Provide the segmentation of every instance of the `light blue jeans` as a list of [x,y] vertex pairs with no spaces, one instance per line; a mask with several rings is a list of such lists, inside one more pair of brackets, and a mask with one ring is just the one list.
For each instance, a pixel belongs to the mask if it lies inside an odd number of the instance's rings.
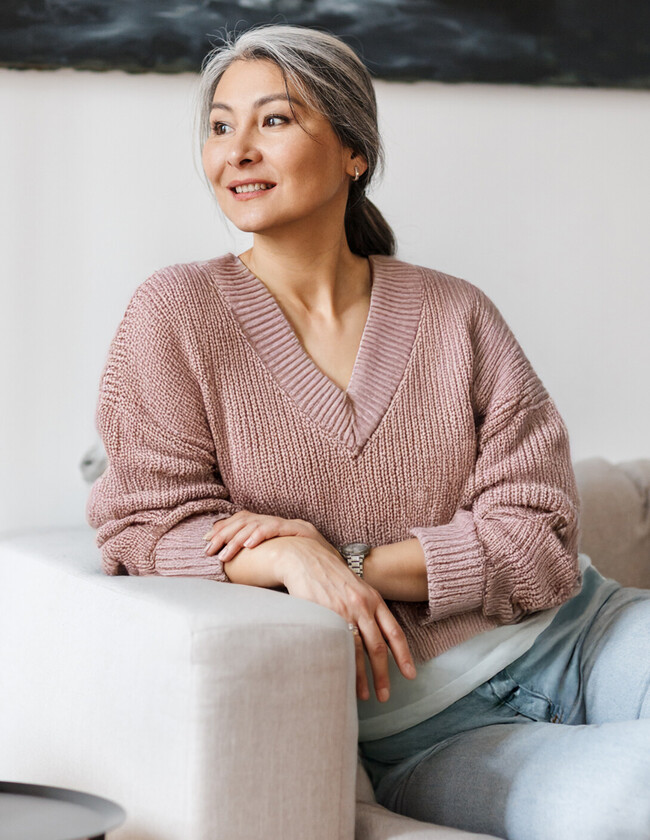
[[582,591],[561,607],[552,622],[524,655],[439,714],[399,734],[360,745],[360,755],[373,783],[377,800],[389,809],[421,820],[513,840],[650,840],[650,590],[626,587],[602,576],[592,565],[584,573]]

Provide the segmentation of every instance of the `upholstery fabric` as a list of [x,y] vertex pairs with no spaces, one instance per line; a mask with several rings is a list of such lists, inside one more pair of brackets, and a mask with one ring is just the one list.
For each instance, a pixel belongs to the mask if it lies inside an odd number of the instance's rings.
[[345,621],[328,609],[269,590],[189,579],[108,577],[101,570],[91,528],[6,535],[0,539],[0,656],[4,682],[0,697],[0,779],[71,787],[117,800],[128,812],[128,822],[109,836],[115,840],[251,840],[257,838],[328,840],[353,837],[357,729],[353,649]]
[[575,463],[575,470],[581,501],[581,523],[580,550],[589,555],[593,563],[604,576],[616,579],[624,586],[650,588],[650,459],[639,459],[615,465],[602,458],[591,458]]

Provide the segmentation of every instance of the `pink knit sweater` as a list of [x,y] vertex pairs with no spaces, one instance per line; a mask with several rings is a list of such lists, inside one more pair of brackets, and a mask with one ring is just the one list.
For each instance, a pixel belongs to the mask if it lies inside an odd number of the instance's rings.
[[495,305],[479,288],[464,280],[385,256],[370,257],[373,281],[369,314],[349,386],[344,392],[314,365],[267,287],[232,253],[209,261],[173,266],[159,271],[136,289],[112,342],[101,381],[96,420],[109,457],[109,467],[92,488],[87,509],[107,574],[194,576],[227,582],[221,561],[204,555],[203,536],[213,522],[242,509],[311,521],[336,548],[351,539],[382,546],[414,537],[422,542],[428,577],[428,603],[388,602],[405,631],[416,661],[423,661],[480,632],[565,602],[581,585],[577,559],[579,503],[566,428],[554,404]]

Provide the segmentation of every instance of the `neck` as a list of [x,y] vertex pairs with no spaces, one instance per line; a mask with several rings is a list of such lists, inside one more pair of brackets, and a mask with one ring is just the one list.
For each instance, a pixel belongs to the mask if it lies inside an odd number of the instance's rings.
[[272,237],[256,234],[251,248],[239,256],[240,260],[263,282],[274,296],[295,311],[308,315],[317,313],[324,317],[337,318],[361,297],[370,295],[371,278],[369,260],[351,253],[343,232],[336,241],[314,241],[313,236],[307,241],[284,242],[276,236]]

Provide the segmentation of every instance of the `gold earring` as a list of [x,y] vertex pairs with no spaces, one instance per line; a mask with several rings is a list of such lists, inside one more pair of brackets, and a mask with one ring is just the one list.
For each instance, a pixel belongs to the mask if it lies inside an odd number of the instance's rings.
[[353,180],[355,181],[355,182],[359,180],[360,174],[357,166],[354,167],[355,175]]

